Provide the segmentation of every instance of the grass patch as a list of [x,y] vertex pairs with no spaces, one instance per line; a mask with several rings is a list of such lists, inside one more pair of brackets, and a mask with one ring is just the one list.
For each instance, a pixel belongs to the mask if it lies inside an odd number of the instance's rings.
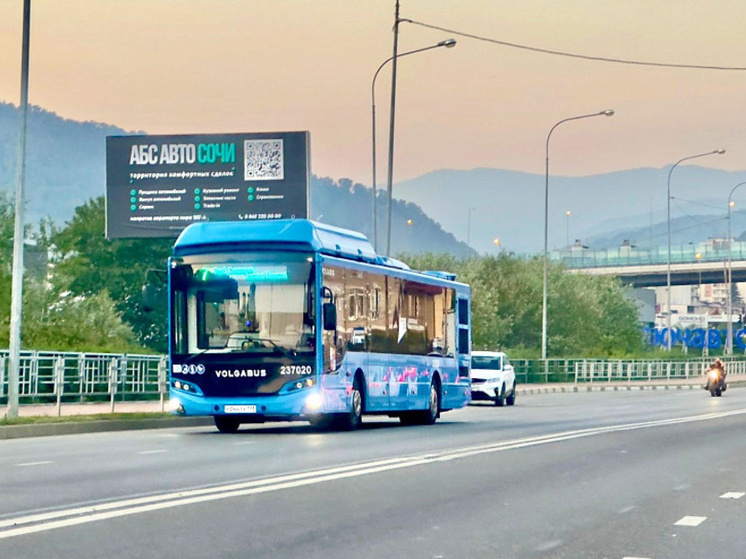
[[35,416],[21,417],[10,419],[6,417],[0,418],[0,426],[38,424],[61,423],[73,423],[97,421],[128,420],[137,421],[147,419],[160,419],[176,417],[170,413],[152,412],[141,412],[139,413],[113,413],[82,415],[63,416],[59,417],[55,416]]

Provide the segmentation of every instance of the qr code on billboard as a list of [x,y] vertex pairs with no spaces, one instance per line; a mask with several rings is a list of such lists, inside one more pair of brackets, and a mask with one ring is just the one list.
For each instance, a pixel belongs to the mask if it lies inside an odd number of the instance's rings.
[[283,139],[267,139],[265,140],[245,140],[244,145],[244,180],[284,180]]

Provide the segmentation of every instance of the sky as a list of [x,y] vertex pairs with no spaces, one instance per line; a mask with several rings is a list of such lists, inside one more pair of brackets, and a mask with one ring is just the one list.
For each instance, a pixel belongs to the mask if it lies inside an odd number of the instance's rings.
[[[438,169],[498,168],[544,174],[546,136],[557,121],[613,108],[615,115],[565,123],[551,135],[551,173],[579,176],[643,167],[661,168],[689,156],[725,147],[727,154],[700,159],[697,164],[734,171],[746,170],[746,71],[691,70],[589,61],[521,50],[463,36],[472,35],[551,50],[610,58],[678,64],[743,67],[746,2],[732,0],[401,0],[401,17],[420,23],[400,23],[399,53],[430,46],[449,37],[458,40],[455,49],[436,49],[400,58],[397,71],[394,181],[408,180]],[[309,130],[313,174],[371,185],[372,81],[377,67],[393,54],[394,0],[32,0],[29,102],[69,119],[101,122],[152,134],[218,133]],[[0,0],[0,101],[19,103],[23,0]],[[378,183],[385,184],[388,138],[391,64],[387,65],[376,81]],[[433,30],[422,23],[451,30]]]

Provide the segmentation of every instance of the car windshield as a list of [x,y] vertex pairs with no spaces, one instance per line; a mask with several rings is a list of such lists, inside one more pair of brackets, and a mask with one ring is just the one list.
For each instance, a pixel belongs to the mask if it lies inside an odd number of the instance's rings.
[[206,262],[177,265],[172,271],[174,328],[173,339],[175,353],[183,354],[241,352],[262,353],[311,352],[314,347],[314,324],[312,264],[306,258],[289,261],[262,255],[238,262]]
[[472,362],[471,360],[472,369],[480,369],[497,370],[501,369],[501,358],[492,356],[480,356],[472,355]]

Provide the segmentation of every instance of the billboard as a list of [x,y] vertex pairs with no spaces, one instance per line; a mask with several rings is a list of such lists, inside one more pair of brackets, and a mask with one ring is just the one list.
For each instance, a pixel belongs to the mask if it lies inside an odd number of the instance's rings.
[[221,134],[217,135],[107,136],[106,154],[106,238],[175,237],[189,224],[204,221],[234,221],[293,218],[307,218],[310,183],[309,132],[279,132],[271,133]]

